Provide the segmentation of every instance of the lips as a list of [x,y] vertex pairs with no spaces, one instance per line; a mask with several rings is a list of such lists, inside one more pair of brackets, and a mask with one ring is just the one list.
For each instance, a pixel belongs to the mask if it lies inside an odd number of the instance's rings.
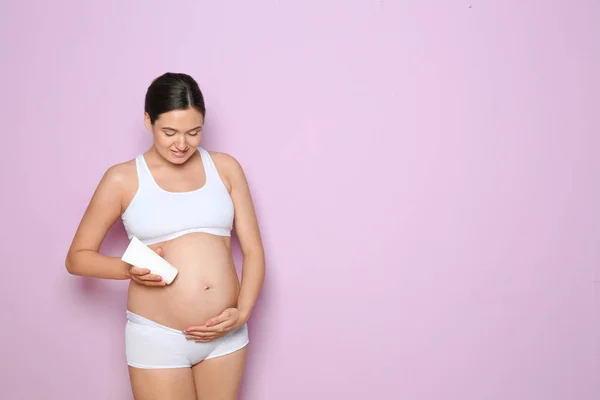
[[171,150],[174,156],[178,158],[186,157],[184,156],[187,154],[188,150],[182,151],[175,151]]

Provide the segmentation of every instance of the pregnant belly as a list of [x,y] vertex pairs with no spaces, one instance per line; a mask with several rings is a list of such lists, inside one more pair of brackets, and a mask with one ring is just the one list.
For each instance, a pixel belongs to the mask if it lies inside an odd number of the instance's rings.
[[128,310],[158,323],[179,330],[204,323],[210,318],[218,315],[227,308],[236,306],[239,289],[239,281],[231,254],[230,238],[216,236],[204,233],[191,233],[169,241],[153,245],[152,248],[162,247],[164,259],[180,270],[172,284],[162,287],[147,287],[131,281],[128,296]]

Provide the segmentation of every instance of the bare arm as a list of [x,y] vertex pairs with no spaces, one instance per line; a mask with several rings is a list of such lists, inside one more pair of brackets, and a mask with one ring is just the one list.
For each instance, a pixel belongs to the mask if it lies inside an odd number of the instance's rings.
[[69,274],[108,279],[130,279],[130,265],[122,261],[117,257],[106,256],[99,253],[99,248],[109,229],[119,217],[121,212],[121,199],[124,176],[121,166],[113,166],[106,171],[94,193],[92,198],[83,216],[66,257],[65,264]]
[[238,308],[244,320],[248,320],[258,298],[264,280],[265,270],[265,259],[263,246],[253,203],[247,181],[242,166],[232,157],[222,153],[221,158],[226,158],[227,171],[227,177],[231,185],[231,194],[234,204],[235,212],[234,223],[237,235],[239,239],[243,257],[241,290],[238,299]]

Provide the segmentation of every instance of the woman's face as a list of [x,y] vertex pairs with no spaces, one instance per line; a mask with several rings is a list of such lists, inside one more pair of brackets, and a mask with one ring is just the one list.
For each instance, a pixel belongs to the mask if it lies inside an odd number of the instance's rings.
[[191,107],[185,110],[176,110],[164,113],[160,115],[152,126],[149,115],[145,114],[145,125],[154,134],[154,145],[160,155],[166,160],[175,164],[183,164],[194,152],[200,144],[204,119],[202,115],[197,109]]

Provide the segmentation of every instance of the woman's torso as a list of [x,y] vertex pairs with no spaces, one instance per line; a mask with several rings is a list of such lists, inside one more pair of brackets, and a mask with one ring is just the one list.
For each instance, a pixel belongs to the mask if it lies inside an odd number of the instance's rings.
[[182,329],[195,325],[203,324],[208,318],[218,315],[225,309],[236,305],[239,288],[239,281],[232,258],[230,233],[233,225],[233,204],[227,187],[208,152],[201,148],[184,166],[173,167],[148,164],[142,154],[135,159],[135,174],[130,174],[132,183],[123,197],[125,210],[121,216],[129,238],[135,236],[152,248],[162,247],[164,258],[179,270],[178,276],[171,284],[163,287],[147,287],[131,281],[128,296],[128,310],[175,329]]

